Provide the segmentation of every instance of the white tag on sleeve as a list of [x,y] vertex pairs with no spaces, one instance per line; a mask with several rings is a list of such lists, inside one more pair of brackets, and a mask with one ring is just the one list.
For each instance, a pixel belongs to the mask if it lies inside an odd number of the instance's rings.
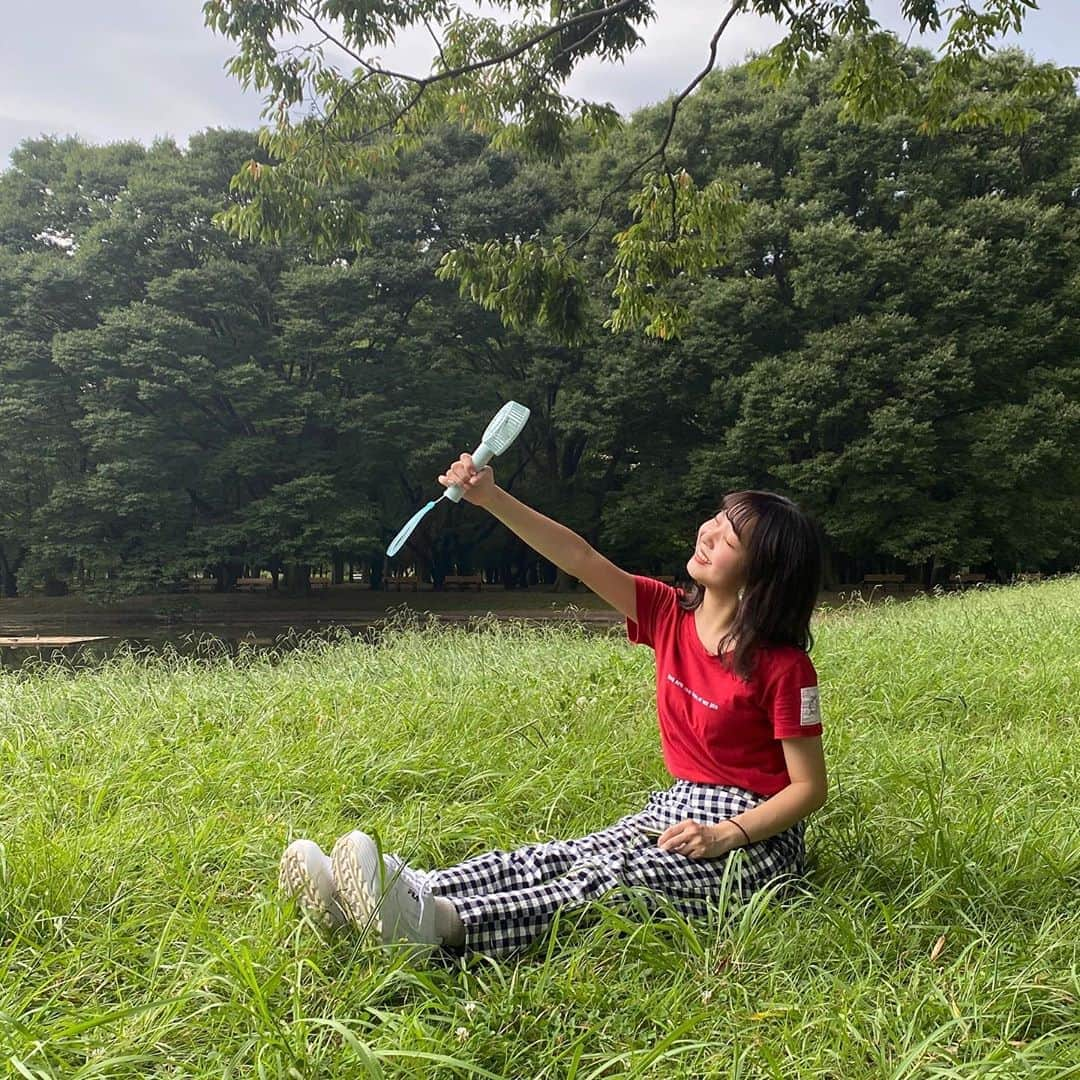
[[818,686],[802,687],[801,696],[800,726],[813,726],[821,723],[820,712],[820,695]]

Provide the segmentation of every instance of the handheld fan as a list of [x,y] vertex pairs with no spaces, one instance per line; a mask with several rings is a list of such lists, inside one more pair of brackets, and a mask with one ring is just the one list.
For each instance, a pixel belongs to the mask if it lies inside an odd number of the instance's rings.
[[[479,445],[472,454],[473,462],[479,470],[495,456],[502,453],[511,445],[523,428],[530,415],[530,409],[516,402],[510,400],[502,407],[489,424]],[[458,485],[451,485],[439,499],[430,501],[408,520],[391,543],[386,553],[389,558],[396,555],[419,523],[436,504],[444,498],[456,503],[464,496],[464,490]]]

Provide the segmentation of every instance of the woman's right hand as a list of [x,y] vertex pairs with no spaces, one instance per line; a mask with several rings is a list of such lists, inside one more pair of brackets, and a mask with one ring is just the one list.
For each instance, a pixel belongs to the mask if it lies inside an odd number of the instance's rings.
[[485,466],[479,470],[475,468],[471,454],[463,453],[457,461],[451,464],[444,474],[439,475],[438,480],[444,487],[457,485],[463,488],[464,492],[463,498],[474,505],[483,506],[490,502],[495,490],[494,475],[491,466]]

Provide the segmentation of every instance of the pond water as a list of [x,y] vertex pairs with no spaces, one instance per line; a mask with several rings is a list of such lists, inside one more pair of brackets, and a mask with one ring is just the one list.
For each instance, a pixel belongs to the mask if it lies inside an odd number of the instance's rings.
[[[137,622],[114,623],[66,621],[55,625],[18,626],[9,624],[0,630],[0,669],[13,670],[47,664],[76,668],[94,667],[115,654],[131,651],[149,655],[171,652],[210,660],[236,657],[242,653],[284,653],[314,640],[340,640],[341,636],[356,637],[366,642],[376,640],[387,623],[384,612],[365,617],[341,619],[323,618],[312,620],[281,619],[231,623],[204,622],[176,624]],[[553,622],[579,621],[588,628],[603,632],[622,620],[605,614],[583,611],[574,616],[560,615],[545,618],[498,614],[495,618],[534,625]],[[417,625],[426,625],[429,618],[440,624],[469,626],[488,613],[474,611],[416,615]]]

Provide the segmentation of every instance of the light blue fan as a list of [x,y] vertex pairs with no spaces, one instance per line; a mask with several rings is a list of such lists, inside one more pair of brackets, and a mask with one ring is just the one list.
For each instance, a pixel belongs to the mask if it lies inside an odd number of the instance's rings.
[[[473,462],[479,470],[495,456],[502,453],[511,445],[523,428],[530,415],[529,408],[510,400],[499,411],[488,425],[480,444],[472,454]],[[429,502],[412,516],[405,524],[391,543],[386,552],[388,557],[393,557],[403,546],[421,520],[444,498],[456,503],[463,497],[464,491],[458,484],[447,488],[440,498]]]

